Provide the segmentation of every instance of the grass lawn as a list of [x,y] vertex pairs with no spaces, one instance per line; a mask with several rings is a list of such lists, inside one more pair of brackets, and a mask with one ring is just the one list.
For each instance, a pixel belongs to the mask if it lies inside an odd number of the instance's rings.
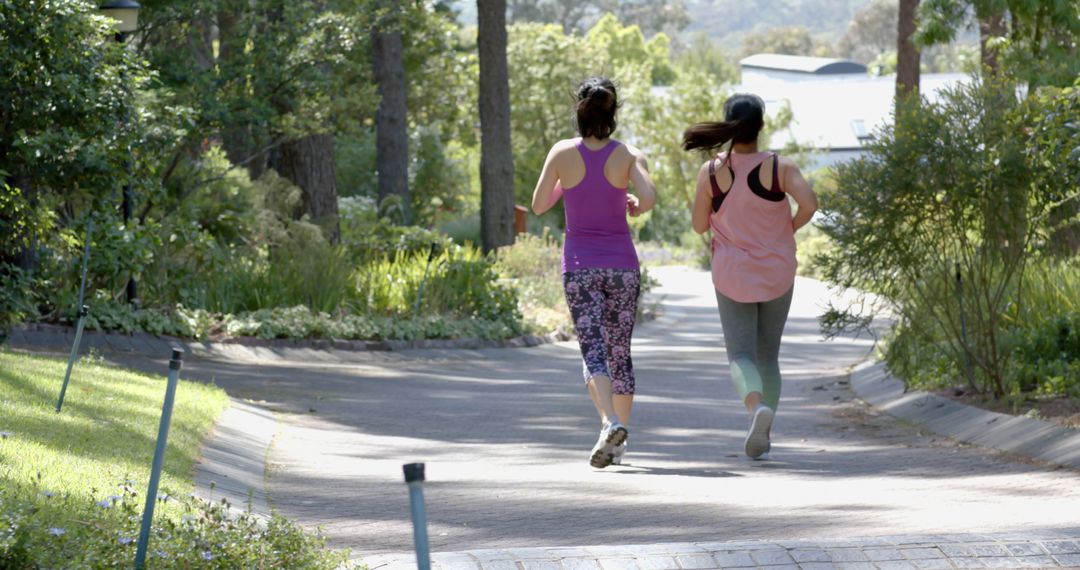
[[[160,375],[150,376],[109,365],[82,361],[75,367],[60,415],[54,410],[67,361],[0,351],[0,568],[98,568],[131,567],[166,386],[165,366]],[[208,504],[190,496],[200,444],[228,403],[223,389],[183,380],[178,387],[155,515],[155,531],[149,546],[148,568],[335,568],[342,556],[325,549],[320,538],[308,535],[285,519],[276,516],[265,526],[234,508],[230,516],[223,504]]]

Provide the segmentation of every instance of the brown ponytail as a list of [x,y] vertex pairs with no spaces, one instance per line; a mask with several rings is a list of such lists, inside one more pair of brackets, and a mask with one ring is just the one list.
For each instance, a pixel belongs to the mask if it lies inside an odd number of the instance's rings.
[[764,122],[764,102],[760,97],[750,94],[735,94],[724,103],[725,120],[721,122],[711,122],[699,123],[687,128],[683,135],[683,150],[705,149],[711,153],[717,151],[729,142],[736,143],[748,143],[756,141]]

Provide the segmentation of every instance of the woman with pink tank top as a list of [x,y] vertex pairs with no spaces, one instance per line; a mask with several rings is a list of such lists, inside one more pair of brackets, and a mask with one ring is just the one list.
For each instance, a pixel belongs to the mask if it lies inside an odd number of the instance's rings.
[[[616,127],[615,115],[619,106],[615,86],[607,79],[596,77],[584,81],[576,91],[576,124],[580,137],[557,142],[550,150],[534,192],[532,209],[538,216],[553,207],[561,196],[564,201],[566,229],[562,266],[564,289],[581,348],[585,383],[601,420],[600,436],[591,451],[589,464],[598,469],[622,461],[628,436],[628,426],[635,385],[630,349],[640,287],[638,258],[630,234],[627,215],[636,216],[652,208],[656,198],[655,187],[647,170],[646,157],[637,149],[610,138]],[[631,182],[638,195],[627,193]]]
[[[730,141],[727,151],[714,155],[700,168],[692,217],[693,228],[700,234],[711,229],[711,268],[732,380],[749,413],[749,427],[744,443],[745,452],[751,459],[768,459],[771,447],[770,428],[780,400],[781,378],[778,362],[780,341],[791,303],[796,267],[794,232],[810,221],[817,207],[816,196],[792,160],[759,150],[757,140],[764,121],[765,103],[754,94],[735,94],[724,103],[725,121],[693,125],[684,132],[684,150],[703,149],[714,154]],[[793,216],[787,197],[793,198],[798,207]]]

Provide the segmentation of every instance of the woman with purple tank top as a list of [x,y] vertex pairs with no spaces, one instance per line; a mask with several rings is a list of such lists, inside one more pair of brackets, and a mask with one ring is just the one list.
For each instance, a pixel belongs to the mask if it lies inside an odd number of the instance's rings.
[[[771,446],[770,428],[780,400],[781,378],[778,362],[780,341],[791,303],[796,267],[794,232],[810,221],[817,207],[816,196],[792,160],[759,150],[757,142],[764,118],[765,104],[757,95],[735,94],[724,103],[725,121],[697,124],[684,131],[684,150],[703,149],[714,154],[730,141],[727,151],[714,155],[700,168],[692,217],[693,227],[699,234],[711,230],[712,274],[732,380],[749,413],[749,427],[744,443],[745,453],[752,459],[768,459]],[[787,197],[793,198],[798,208],[793,216]]]
[[[607,79],[595,77],[583,82],[576,91],[577,106],[576,121],[580,137],[557,142],[549,152],[533,196],[532,209],[538,216],[555,205],[560,197],[564,200],[566,228],[562,267],[565,294],[578,337],[582,355],[585,382],[601,421],[600,436],[590,455],[590,465],[598,469],[620,462],[626,447],[629,419],[635,385],[630,349],[640,286],[639,264],[627,221],[627,215],[636,216],[652,208],[656,198],[655,187],[648,173],[646,157],[637,149],[610,138],[616,126],[615,115],[619,106],[615,86]],[[628,186],[633,183],[637,196],[628,193]]]

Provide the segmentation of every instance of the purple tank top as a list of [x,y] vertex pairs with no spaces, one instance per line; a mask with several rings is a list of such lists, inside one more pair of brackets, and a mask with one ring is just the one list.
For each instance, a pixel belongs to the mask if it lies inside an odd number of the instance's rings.
[[588,148],[579,138],[576,146],[584,161],[585,175],[581,182],[572,188],[563,189],[566,232],[563,256],[563,272],[593,268],[604,268],[634,270],[639,269],[638,259],[632,240],[627,219],[627,189],[614,187],[606,178],[604,172],[605,163],[620,143],[613,139],[601,149],[595,151]]

